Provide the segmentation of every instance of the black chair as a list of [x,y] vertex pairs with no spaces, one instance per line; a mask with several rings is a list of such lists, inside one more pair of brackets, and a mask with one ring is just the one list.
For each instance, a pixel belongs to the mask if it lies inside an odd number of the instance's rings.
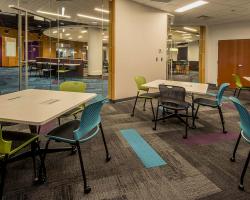
[[197,109],[195,115],[193,119],[193,125],[195,128],[195,120],[197,117],[198,111],[200,106],[205,106],[213,108],[217,108],[219,112],[220,117],[223,129],[223,133],[227,133],[227,131],[225,129],[225,123],[221,107],[222,105],[223,96],[224,92],[229,86],[231,84],[225,83],[223,83],[220,87],[215,99],[214,100],[205,98],[198,98],[194,99],[193,103],[196,104],[198,104]]
[[[189,125],[188,124],[188,120],[189,116],[188,115],[188,110],[191,106],[191,104],[185,101],[186,92],[185,88],[177,86],[163,85],[159,85],[160,95],[158,99],[158,104],[156,114],[155,125],[153,129],[156,130],[157,126],[157,121],[162,120],[166,120],[164,119],[175,117],[185,124],[185,134],[182,138],[186,139],[188,134],[187,135]],[[163,110],[162,114],[162,118],[158,118],[159,109],[161,106]],[[181,111],[185,111],[186,113],[184,114],[178,113]],[[168,110],[172,111],[174,112],[169,112]],[[185,117],[185,120],[182,118]]]

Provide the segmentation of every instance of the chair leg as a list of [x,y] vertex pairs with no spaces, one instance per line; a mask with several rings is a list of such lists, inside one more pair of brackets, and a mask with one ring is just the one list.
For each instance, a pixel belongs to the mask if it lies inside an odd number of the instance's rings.
[[238,93],[237,98],[239,98],[241,92],[241,88],[240,88]]
[[195,114],[193,117],[193,127],[195,127],[195,121],[197,117],[200,106],[199,104],[198,104]]
[[91,188],[87,185],[87,181],[85,171],[82,157],[81,153],[80,144],[78,140],[76,144],[78,151],[79,159],[82,173],[84,184],[84,193],[87,194],[91,191]]
[[155,119],[154,123],[155,122],[153,130],[156,130],[157,126],[158,117],[159,107],[159,101],[158,103],[156,113]]
[[143,107],[143,111],[146,111],[146,106],[145,108],[147,99],[145,98]]
[[31,145],[31,150],[32,156],[33,166],[34,174],[34,178],[33,182],[36,183],[39,181],[37,173],[36,157],[36,149],[37,147],[36,142],[32,142]]
[[236,96],[237,90],[237,88],[235,88],[234,95],[232,96]]
[[137,102],[139,94],[139,92],[137,92],[137,94],[133,108],[131,116],[133,117],[134,115],[134,113]]
[[239,136],[235,145],[234,151],[233,152],[233,156],[229,159],[233,162],[235,162],[235,157],[237,150],[241,137],[241,131],[239,135]]
[[186,121],[185,132],[185,136],[184,134],[183,139],[187,139],[188,135],[188,109],[186,109]]
[[61,121],[59,117],[58,119],[58,125],[60,126],[61,125]]
[[152,99],[150,99],[151,107],[152,108],[153,120],[155,120],[155,114],[153,104]]
[[5,182],[6,172],[6,168],[8,157],[8,155],[5,155],[4,159],[2,160],[1,167],[1,176],[0,191],[0,199],[2,199],[3,195],[4,186]]
[[250,152],[249,150],[248,156],[246,161],[241,175],[239,188],[240,190],[244,190],[244,179],[246,171],[247,170],[250,159]]
[[226,134],[227,132],[225,129],[225,124],[222,111],[221,106],[218,106],[219,113],[222,125],[223,129],[223,133]]
[[111,157],[109,153],[108,148],[105,137],[102,125],[102,123],[99,124],[99,125],[101,132],[104,145],[106,153],[106,160],[107,162],[111,160]]
[[[40,163],[38,178],[39,178],[39,182],[42,183],[46,182],[47,178],[46,171],[45,162],[44,158],[45,160],[45,157],[43,157],[40,147],[39,141],[36,142],[36,147],[38,151],[38,154],[40,159],[41,165]],[[48,148],[48,142],[47,140],[45,152]]]

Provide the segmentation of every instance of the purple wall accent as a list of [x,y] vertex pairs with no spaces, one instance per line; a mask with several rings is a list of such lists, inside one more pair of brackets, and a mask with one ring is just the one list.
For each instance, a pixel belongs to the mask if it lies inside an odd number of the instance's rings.
[[28,60],[33,60],[37,58],[35,57],[39,57],[39,49],[40,43],[37,41],[31,41],[33,42],[28,42]]
[[223,132],[220,132],[216,133],[201,133],[203,134],[189,136],[188,139],[184,140],[183,139],[183,143],[187,144],[188,145],[208,145],[225,141],[236,140],[238,137],[239,133],[232,133],[230,132],[226,134],[221,133]]
[[2,37],[0,35],[0,68],[2,65]]

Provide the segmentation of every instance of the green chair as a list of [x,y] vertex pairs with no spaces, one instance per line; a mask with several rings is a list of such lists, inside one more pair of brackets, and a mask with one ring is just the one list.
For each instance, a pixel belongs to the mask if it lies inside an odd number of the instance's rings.
[[29,145],[31,148],[31,152],[32,153],[27,156],[31,156],[33,160],[34,174],[34,181],[37,181],[36,182],[41,180],[41,178],[46,177],[46,175],[44,176],[43,177],[41,173],[37,174],[36,165],[36,158],[35,158],[38,151],[39,156],[40,156],[42,169],[44,169],[44,174],[45,172],[45,166],[43,161],[41,158],[40,149],[38,139],[38,135],[36,135],[28,133],[17,132],[11,131],[2,131],[2,129],[0,129],[0,166],[1,170],[0,172],[1,176],[0,191],[0,199],[2,199],[4,187],[5,179],[7,172],[6,168],[8,163],[19,160],[23,158],[21,154],[18,153],[25,148],[26,150]]
[[241,81],[240,76],[237,74],[232,74],[233,77],[235,82],[236,87],[234,92],[234,96],[236,96],[237,92],[238,89],[239,91],[237,97],[239,98],[241,90],[250,90],[250,87],[247,87],[243,86],[242,82]]
[[61,66],[59,66],[59,70],[58,68],[57,72],[59,75],[60,78],[62,74],[63,76],[64,81],[65,79],[66,72],[67,73],[71,71],[72,70],[70,70],[67,68],[66,68],[64,64]]
[[[84,93],[86,91],[86,87],[87,87],[86,83],[78,81],[68,81],[61,83],[59,87],[60,91],[75,92],[80,92]],[[84,105],[82,105],[66,113],[58,118],[58,122],[60,126],[60,119],[63,118],[71,116],[74,116],[75,119],[77,119],[77,115],[78,113],[83,111],[84,107]]]
[[146,84],[146,80],[145,77],[141,76],[136,76],[134,80],[135,80],[137,87],[137,93],[135,101],[132,112],[131,116],[133,117],[134,115],[136,105],[139,98],[144,100],[143,110],[145,111],[146,101],[149,100],[150,100],[153,115],[153,119],[155,119],[154,107],[153,106],[152,99],[157,98],[159,97],[159,93],[149,93],[149,88],[143,86],[143,84]]

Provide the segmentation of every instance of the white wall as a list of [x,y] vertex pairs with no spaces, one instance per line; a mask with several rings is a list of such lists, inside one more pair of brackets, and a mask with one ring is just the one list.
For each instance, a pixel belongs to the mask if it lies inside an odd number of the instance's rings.
[[[115,0],[115,41],[114,45],[115,55],[115,99],[120,99],[135,96],[136,94],[136,85],[133,78],[138,75],[142,75],[146,77],[147,81],[166,78],[166,52],[167,30],[167,15],[161,11],[127,0]],[[156,57],[158,57],[158,62],[156,62]],[[161,63],[161,56],[163,60]],[[161,54],[159,51],[161,48]]]
[[208,83],[217,84],[218,68],[218,63],[217,65],[218,57],[218,42],[219,40],[240,39],[249,39],[250,37],[250,22],[237,22],[239,23],[234,23],[224,24],[209,26],[207,28],[206,49],[206,64],[205,68],[206,72],[206,82]]
[[188,43],[188,61],[199,61],[199,41],[196,41]]

